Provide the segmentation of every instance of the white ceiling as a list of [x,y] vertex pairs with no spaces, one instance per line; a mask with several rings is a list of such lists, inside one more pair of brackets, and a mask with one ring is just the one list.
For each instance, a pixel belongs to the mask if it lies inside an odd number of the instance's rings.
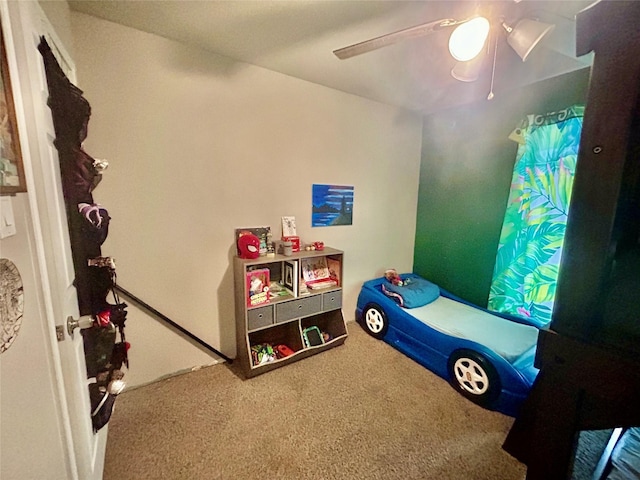
[[428,36],[409,40],[345,60],[340,60],[331,53],[335,49],[408,27],[442,18],[466,18],[478,12],[493,18],[502,16],[511,21],[527,16],[554,23],[556,27],[531,54],[524,64],[502,38],[498,48],[494,89],[496,93],[575,70],[589,64],[590,58],[575,59],[575,29],[573,20],[576,13],[591,4],[593,0],[454,1],[304,0],[235,0],[229,1],[207,0],[69,0],[71,9],[144,31],[189,44],[238,60],[384,103],[424,112],[486,98],[491,76],[491,62],[487,61],[481,77],[473,84],[453,80],[449,73],[455,62],[447,53],[446,45],[450,31],[441,31]]

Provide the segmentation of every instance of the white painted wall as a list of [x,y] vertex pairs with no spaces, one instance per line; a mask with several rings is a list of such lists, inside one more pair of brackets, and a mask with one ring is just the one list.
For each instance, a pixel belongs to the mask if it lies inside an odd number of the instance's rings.
[[46,16],[49,22],[55,27],[56,33],[73,59],[74,56],[72,33],[70,21],[70,11],[69,6],[66,0],[38,0],[39,4]]
[[[110,165],[93,197],[107,208],[112,217],[109,236],[101,251],[117,260],[118,283],[230,357],[235,355],[232,259],[235,253],[234,228],[270,225],[277,238],[280,234],[280,216],[295,215],[302,242],[321,240],[328,245],[345,251],[344,315],[353,321],[356,300],[361,284],[391,266],[401,271],[412,270],[421,143],[422,120],[419,115],[313,84],[73,11],[71,17],[79,85],[93,108],[85,148],[93,157],[109,159]],[[140,320],[138,313],[130,312],[126,335],[131,344],[132,371],[128,373],[128,385],[151,380],[160,373],[148,361],[161,353],[177,362],[163,367],[169,371],[213,361],[212,357],[176,341],[173,334],[153,321]],[[311,192],[313,183],[355,186],[353,226],[311,228]]]
[[21,193],[11,198],[16,222],[16,235],[0,240],[0,256],[11,260],[20,271],[24,290],[24,313],[21,328],[13,344],[0,356],[0,478],[8,480],[18,480],[26,478],[67,478],[64,444],[62,425],[58,422],[60,411],[54,380],[51,348],[48,342],[47,321],[38,291],[41,287],[37,280],[39,274],[34,259],[33,234],[27,194]]

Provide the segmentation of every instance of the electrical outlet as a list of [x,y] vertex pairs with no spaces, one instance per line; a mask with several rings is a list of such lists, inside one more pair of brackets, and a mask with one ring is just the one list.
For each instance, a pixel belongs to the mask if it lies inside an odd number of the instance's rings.
[[0,197],[0,239],[8,237],[16,234],[15,220],[13,210],[12,202],[10,197]]

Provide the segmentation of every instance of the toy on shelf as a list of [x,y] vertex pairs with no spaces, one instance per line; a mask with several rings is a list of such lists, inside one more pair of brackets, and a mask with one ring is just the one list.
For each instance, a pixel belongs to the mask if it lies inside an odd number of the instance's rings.
[[273,348],[271,344],[266,343],[264,344],[258,344],[251,347],[252,360],[254,365],[261,365],[267,363],[272,362],[277,359],[276,353]]
[[[268,246],[269,242],[269,238],[271,235],[271,230],[270,226],[264,226],[260,227],[253,227],[239,228],[235,229],[235,234],[237,246],[237,254],[242,258],[247,258],[251,259],[256,258],[259,256],[266,256],[269,252]],[[250,253],[243,251],[244,243],[247,239],[241,241],[242,237],[246,235],[253,235],[257,237],[258,243],[257,247],[255,247],[255,241],[252,237],[251,242]]]
[[320,251],[324,250],[324,243],[319,241],[318,241],[305,245],[305,251]]
[[266,256],[270,257],[274,257],[275,255],[276,250],[275,249],[275,245],[273,241],[271,232],[269,231],[266,236],[266,246],[267,250],[266,252]]
[[269,302],[270,296],[269,292],[270,278],[270,272],[268,268],[263,268],[252,270],[247,272],[246,276],[247,288],[247,306],[251,307]]
[[311,326],[303,329],[303,337],[306,347],[310,347],[324,344],[324,338],[320,329],[316,326]]
[[250,233],[245,233],[240,235],[237,241],[238,252],[240,257],[246,259],[255,259],[259,257],[260,253],[260,242],[259,238],[255,235]]
[[290,348],[288,346],[283,344],[279,344],[274,347],[275,352],[278,359],[281,358],[287,357],[294,354],[295,352]]

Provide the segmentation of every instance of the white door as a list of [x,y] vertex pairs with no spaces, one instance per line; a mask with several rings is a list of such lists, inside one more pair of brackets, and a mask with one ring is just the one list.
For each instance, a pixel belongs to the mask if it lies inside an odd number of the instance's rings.
[[[41,293],[47,319],[47,332],[51,338],[51,361],[60,415],[58,421],[64,434],[67,447],[67,469],[72,479],[89,480],[102,478],[107,431],[107,426],[94,434],[90,415],[90,403],[82,337],[77,329],[71,337],[66,330],[67,317],[78,318],[78,306],[74,282],[74,273],[57,152],[53,144],[55,135],[50,110],[47,104],[48,92],[42,57],[37,48],[41,36],[45,37],[61,66],[71,81],[75,83],[75,69],[72,61],[37,2],[17,2],[0,0],[3,27],[14,94],[25,167],[28,178],[28,196],[33,229],[34,244],[31,248],[37,257],[32,260],[38,265]],[[56,326],[62,326],[64,338],[60,342],[56,338]]]

